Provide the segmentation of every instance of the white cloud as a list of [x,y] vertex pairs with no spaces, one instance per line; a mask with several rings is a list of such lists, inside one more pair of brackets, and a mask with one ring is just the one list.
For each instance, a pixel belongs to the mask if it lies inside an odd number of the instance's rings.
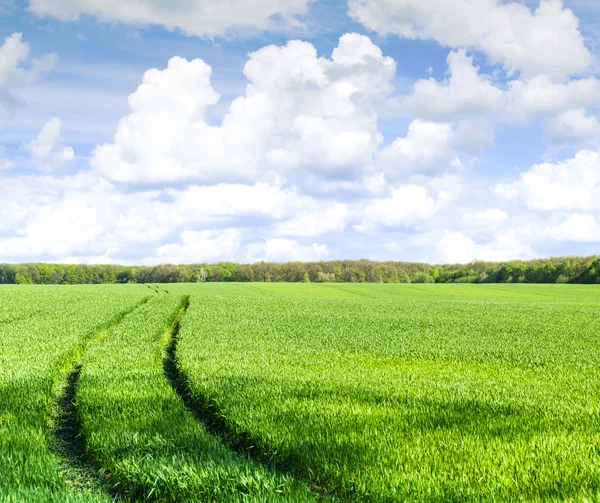
[[220,100],[211,83],[212,69],[202,61],[173,58],[166,69],[146,71],[142,86],[129,98],[130,114],[122,119],[112,143],[99,146],[94,152],[92,164],[100,174],[114,181],[142,184],[187,183],[236,183],[253,184],[259,181],[289,183],[314,192],[356,191],[356,179],[374,179],[382,171],[392,183],[405,182],[415,175],[429,175],[460,170],[463,164],[459,154],[476,155],[496,142],[491,118],[505,106],[510,117],[524,118],[539,115],[549,119],[575,104],[597,100],[597,80],[592,78],[557,85],[545,76],[510,83],[507,92],[496,88],[488,77],[481,76],[464,52],[452,52],[448,58],[452,76],[447,82],[421,81],[415,88],[415,93],[401,101],[401,106],[423,116],[447,118],[452,122],[439,122],[416,119],[410,124],[407,134],[384,146],[374,108],[391,93],[396,64],[366,37],[355,34],[343,35],[330,60],[319,56],[314,45],[294,40],[282,47],[267,46],[251,54],[244,70],[248,83],[245,95],[234,99],[220,125],[208,124],[207,110]]
[[306,206],[314,204],[314,201],[299,197],[294,190],[283,189],[281,186],[259,183],[253,186],[233,184],[221,184],[213,186],[191,186],[185,189],[165,191],[169,201],[150,199],[139,201],[122,213],[117,221],[119,232],[135,233],[155,229],[161,234],[166,234],[173,229],[197,228],[204,226],[222,227],[248,225],[248,221],[279,221],[288,218],[298,211],[302,211]]
[[185,231],[181,233],[180,243],[163,245],[159,248],[157,257],[151,260],[152,262],[173,263],[189,263],[212,262],[224,260],[235,260],[236,254],[240,248],[241,244],[241,235],[237,230],[231,229],[227,229],[223,231],[213,231],[209,230],[199,231]]
[[473,65],[473,58],[466,55],[465,51],[461,50],[456,52],[451,52],[447,58],[450,78],[439,84],[435,79],[420,80],[415,83],[413,94],[396,101],[395,106],[399,111],[428,120],[439,121],[453,121],[462,116],[475,117],[483,115],[487,116],[502,109],[505,103],[505,96],[503,91],[494,85],[490,77],[479,74],[479,69]]
[[8,237],[0,237],[0,254],[8,259],[62,260],[66,257],[102,257],[110,249],[132,249],[145,254],[143,247],[153,238],[164,239],[164,234],[157,236],[155,224],[139,229],[137,234],[131,233],[120,223],[120,216],[127,213],[132,208],[142,207],[146,200],[156,198],[157,193],[120,193],[105,180],[90,173],[80,173],[59,179],[52,176],[29,176],[3,179],[0,185],[0,199],[4,202],[0,207],[0,232]]
[[[462,50],[451,52],[448,57],[448,70],[450,77],[441,83],[432,78],[415,82],[412,94],[403,97],[390,99],[388,105],[392,112],[430,121],[454,124],[460,121],[456,127],[455,144],[457,151],[475,154],[494,144],[494,133],[493,122],[497,120],[526,122],[533,118],[540,118],[546,121],[550,142],[557,143],[572,139],[569,135],[582,136],[592,136],[590,117],[584,125],[581,117],[574,117],[578,113],[585,113],[584,108],[597,106],[600,102],[600,81],[594,77],[571,80],[565,83],[555,82],[549,75],[540,75],[529,78],[509,81],[506,86],[495,85],[492,77],[480,74],[478,68],[473,65],[473,59]],[[574,128],[578,131],[572,134],[568,130]]]
[[527,231],[511,229],[494,234],[492,241],[486,244],[479,244],[470,237],[461,232],[451,231],[446,231],[437,243],[437,248],[443,263],[466,263],[476,260],[492,261],[496,262],[530,258],[533,254],[530,245]]
[[375,172],[377,173],[366,174],[356,178],[346,180],[333,178],[328,181],[310,174],[306,176],[301,186],[308,192],[314,195],[322,197],[326,196],[354,198],[367,198],[380,196],[388,193],[390,189],[389,185],[383,172]]
[[250,183],[282,176],[301,185],[309,175],[331,178],[352,179],[368,170],[383,138],[377,129],[377,118],[371,106],[391,90],[391,81],[395,73],[395,63],[366,37],[354,33],[342,36],[330,60],[318,57],[315,47],[308,43],[292,41],[283,47],[269,46],[251,54],[244,71],[249,82],[245,96],[234,99],[220,126],[209,126],[205,120],[206,108],[216,103],[219,97],[210,84],[211,70],[202,60],[172,59],[165,71],[151,70],[145,74],[143,84],[130,98],[130,114],[121,120],[113,143],[100,146],[95,151],[92,163],[98,171],[112,180],[134,183],[158,183],[182,181],[208,183],[231,181]]
[[348,208],[346,204],[338,203],[328,208],[310,211],[302,211],[292,218],[286,221],[280,223],[275,227],[274,234],[277,236],[312,237],[344,231],[347,225],[348,217]]
[[437,204],[438,210],[449,207],[458,201],[467,199],[465,192],[470,190],[464,178],[461,174],[455,174],[453,173],[433,178],[427,181],[425,185],[429,193],[435,193],[437,196]]
[[62,122],[59,118],[55,117],[45,124],[42,129],[37,138],[24,146],[40,169],[44,171],[51,171],[65,163],[72,161],[74,158],[74,152],[73,148],[59,144],[60,140],[62,127]]
[[25,42],[23,42],[21,33],[15,33],[5,39],[4,43],[0,48],[0,104],[10,113],[14,113],[17,107],[23,104],[23,100],[15,93],[14,88],[22,86],[31,83],[36,80],[41,73],[51,70],[56,64],[58,57],[55,53],[46,55],[41,58],[33,60],[29,68],[22,67],[29,58],[29,45]]
[[444,263],[466,263],[476,258],[477,246],[473,240],[461,232],[453,232],[447,231],[437,243],[437,247]]
[[587,211],[600,208],[600,200],[597,196],[600,192],[600,156],[596,151],[582,150],[573,158],[555,164],[549,163],[535,165],[528,171],[521,174],[520,179],[510,184],[500,184],[495,187],[495,191],[499,196],[509,199],[516,199],[532,210],[549,211],[561,210],[570,211]]
[[485,52],[493,62],[502,64],[509,72],[520,71],[529,76],[544,74],[560,77],[585,71],[592,64],[592,56],[585,46],[583,38],[578,28],[578,19],[569,9],[565,9],[561,0],[541,0],[538,8],[533,12],[521,3],[496,0],[348,0],[350,15],[368,28],[382,34],[394,34],[411,39],[433,39],[448,47],[476,49]]
[[252,229],[261,224],[266,235],[272,234],[279,223],[294,222],[294,215],[309,214],[308,208],[316,208],[320,203],[312,198],[298,196],[295,191],[278,186],[259,183],[253,186],[237,185],[195,186],[162,192],[157,190],[127,193],[120,191],[105,180],[92,173],[80,173],[73,177],[31,176],[4,179],[0,187],[0,237],[0,254],[7,259],[65,260],[68,256],[78,262],[87,261],[138,263],[183,262],[239,259],[243,254],[235,255],[240,248],[245,228]]
[[495,222],[499,222],[509,219],[508,214],[504,211],[496,208],[493,208],[470,215],[466,215],[465,218],[469,220],[474,220],[491,223]]
[[268,216],[279,219],[303,205],[294,191],[285,189],[278,185],[271,185],[263,183],[258,183],[252,186],[236,184],[221,184],[214,186],[191,186],[184,190],[169,190],[168,193],[174,198],[179,216],[170,214],[168,219],[174,219],[178,222],[183,221],[183,216],[187,214],[187,219],[197,222],[206,222],[212,219],[229,218],[241,215]]
[[166,2],[159,0],[122,0],[109,2],[105,0],[29,0],[29,10],[40,17],[51,16],[64,21],[75,21],[82,15],[92,15],[102,21],[141,24],[156,24],[164,26],[170,30],[178,29],[186,34],[207,37],[224,34],[232,29],[268,29],[277,25],[276,17],[289,25],[298,23],[295,17],[306,13],[313,0],[253,0],[241,2],[237,0],[190,0],[183,2]]
[[579,242],[600,242],[600,229],[597,225],[597,222],[593,215],[575,213],[566,218],[560,225],[553,227],[547,227],[543,232],[544,235],[558,241]]
[[391,181],[416,173],[433,173],[442,171],[455,170],[462,165],[453,147],[453,130],[451,124],[426,122],[416,118],[409,126],[406,137],[399,138],[390,145],[383,148],[379,159],[387,176]]
[[264,243],[248,245],[248,260],[251,262],[262,260],[269,262],[306,261],[314,261],[325,260],[329,255],[328,246],[316,243],[311,246],[304,245],[295,240],[285,239],[269,239]]
[[[61,182],[49,177],[18,179],[9,184],[3,198],[8,207],[7,220],[2,222],[2,227],[19,235],[0,239],[0,255],[7,258],[15,258],[22,260],[26,258],[61,257],[72,255],[101,253],[107,245],[104,239],[106,229],[111,227],[119,207],[101,184],[92,190],[86,185],[94,183],[93,178],[84,179],[79,176],[66,179]],[[26,195],[32,199],[22,199]],[[76,187],[85,183],[84,187]]]
[[594,77],[572,80],[566,83],[555,83],[547,76],[541,75],[530,79],[511,81],[508,85],[507,96],[508,104],[507,108],[510,115],[521,120],[526,120],[532,116],[550,118],[562,112],[572,109],[590,106],[600,103],[600,81]]
[[[15,172],[0,173],[0,255],[8,260],[38,260],[115,263],[213,262],[220,260],[319,260],[363,255],[381,259],[395,257],[420,260],[468,261],[475,258],[493,260],[531,257],[532,247],[560,241],[573,244],[596,242],[599,205],[596,201],[600,186],[600,155],[592,146],[598,135],[598,120],[586,111],[598,102],[598,80],[591,78],[560,83],[544,76],[495,87],[496,80],[481,74],[463,50],[450,53],[448,80],[419,80],[412,94],[401,101],[405,113],[416,114],[405,136],[384,141],[376,115],[392,94],[396,64],[365,36],[345,34],[330,57],[321,57],[312,44],[292,40],[283,47],[269,46],[250,54],[244,70],[248,85],[219,122],[212,119],[220,97],[211,84],[212,69],[202,61],[173,58],[165,70],[148,70],[139,89],[129,98],[129,112],[121,121],[112,142],[97,148],[91,161],[94,170],[68,177],[22,176]],[[476,154],[494,142],[493,121],[534,118],[545,119],[548,138],[556,144],[582,143],[591,147],[566,162],[538,164],[510,183],[496,186],[496,194],[514,200],[490,209],[477,183],[466,180]],[[40,167],[49,171],[74,157],[74,151],[60,142],[61,121],[53,118],[27,148]],[[519,211],[518,205],[530,210],[557,212],[543,217],[532,211]],[[0,149],[0,170],[9,166]],[[361,232],[359,243],[350,241],[356,236],[349,228]],[[509,228],[512,221],[521,221],[524,228]],[[124,188],[112,181],[137,185]],[[31,85],[22,95],[38,91]]]
[[40,214],[45,207],[54,207],[60,204],[63,200],[78,198],[99,200],[106,198],[112,187],[104,180],[86,173],[80,173],[76,175],[59,179],[48,176],[3,177],[0,186],[0,199],[2,203],[0,207],[0,232],[7,234],[17,234],[26,235],[28,225]]
[[553,144],[562,145],[582,144],[595,145],[600,144],[600,123],[596,117],[588,116],[584,109],[576,109],[567,111],[555,117],[548,121],[546,129],[546,133],[549,139]]
[[[91,162],[101,174],[115,180],[123,182],[140,181],[155,183],[162,181],[183,179],[191,168],[183,163],[202,163],[206,154],[201,153],[208,146],[201,143],[201,132],[210,130],[205,121],[206,106],[217,103],[219,97],[210,84],[211,69],[201,60],[188,61],[178,57],[171,60],[166,71],[150,70],[144,74],[143,84],[129,97],[130,115],[121,120],[113,143],[97,147]],[[195,132],[200,144],[196,150],[184,141],[192,143]],[[204,171],[209,170],[205,162]]]
[[429,220],[436,214],[438,207],[435,200],[427,195],[426,188],[414,185],[400,187],[392,190],[392,196],[388,198],[377,199],[367,205],[364,211],[365,218],[361,224],[355,226],[355,229],[361,232],[367,232],[378,226],[392,227],[398,227],[409,226],[417,222]]

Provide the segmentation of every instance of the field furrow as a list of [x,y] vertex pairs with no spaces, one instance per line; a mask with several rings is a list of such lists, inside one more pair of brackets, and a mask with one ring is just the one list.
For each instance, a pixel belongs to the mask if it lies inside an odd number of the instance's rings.
[[[250,437],[242,437],[235,432],[229,430],[228,425],[224,418],[212,403],[204,400],[202,396],[194,393],[191,388],[187,376],[183,373],[177,360],[177,345],[182,315],[189,309],[189,295],[188,300],[177,321],[165,349],[164,372],[173,389],[180,397],[188,412],[194,416],[196,420],[204,426],[207,432],[222,441],[225,446],[245,458],[254,459],[257,464],[263,464],[268,471],[285,471],[285,467],[280,464],[271,463],[267,458],[259,455],[255,448],[256,444]],[[303,487],[300,483],[293,482],[292,473],[288,474],[290,484],[300,488],[299,492],[290,494],[289,497],[279,498],[275,490],[269,497],[292,501],[309,501],[314,499],[324,499],[323,495],[327,493],[325,489],[312,484],[307,484]],[[314,498],[307,492],[306,487],[314,494]],[[328,502],[335,499],[327,497]]]
[[77,388],[77,409],[86,441],[86,454],[97,469],[102,471],[115,492],[130,500],[171,502],[194,501],[306,501],[313,499],[310,491],[292,479],[261,466],[231,451],[188,412],[178,394],[174,391],[165,375],[170,359],[168,347],[177,331],[179,320],[185,311],[188,298],[174,295],[159,295],[122,321],[103,342],[91,346],[86,356]]
[[65,379],[59,385],[60,392],[50,420],[51,429],[50,446],[58,457],[60,470],[67,483],[81,494],[91,494],[97,497],[99,501],[115,501],[115,495],[111,493],[110,488],[106,481],[86,458],[85,447],[85,439],[76,407],[76,398],[78,383],[82,368],[82,362],[88,349],[94,344],[101,343],[122,320],[136,310],[141,308],[151,297],[145,297],[142,301],[128,310],[121,313],[110,322],[107,327],[97,334],[83,346],[76,349],[71,356],[69,361],[64,364],[62,371],[65,375]]

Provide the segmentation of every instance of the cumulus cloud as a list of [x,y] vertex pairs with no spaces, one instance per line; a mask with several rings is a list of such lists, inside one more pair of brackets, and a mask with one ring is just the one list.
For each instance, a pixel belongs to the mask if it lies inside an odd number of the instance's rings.
[[533,255],[526,230],[512,229],[495,233],[492,240],[485,244],[478,243],[470,237],[459,231],[446,231],[437,243],[437,249],[443,263],[467,263],[474,260],[497,261],[504,261],[529,258]]
[[451,52],[447,58],[450,77],[441,83],[432,78],[425,80],[419,80],[415,83],[413,93],[395,102],[395,107],[399,112],[417,116],[424,119],[436,121],[454,121],[461,117],[478,117],[482,115],[487,116],[501,110],[505,103],[505,96],[503,91],[496,87],[489,76],[480,75],[479,68],[474,66],[472,57],[467,56],[464,50]]
[[516,80],[509,82],[507,91],[508,109],[509,114],[517,119],[526,120],[532,116],[537,117],[550,118],[560,113],[568,110],[600,104],[600,81],[594,77],[590,77],[583,79],[575,79],[565,83],[555,83],[549,76],[541,75],[525,80]]
[[41,73],[49,71],[56,65],[59,57],[55,54],[49,54],[39,58],[33,59],[28,68],[22,65],[28,61],[30,49],[28,44],[22,40],[22,33],[15,33],[5,39],[3,44],[0,48],[0,105],[10,113],[14,113],[18,107],[24,103],[23,101],[15,91],[15,88],[31,83],[37,79]]
[[407,136],[397,139],[391,144],[382,149],[379,159],[384,171],[391,181],[416,173],[433,173],[454,170],[463,166],[453,146],[453,130],[452,125],[445,123],[434,123],[416,119],[409,126]]
[[526,76],[544,74],[557,77],[584,72],[591,64],[592,56],[585,46],[583,37],[578,29],[578,20],[571,10],[564,8],[562,0],[541,0],[537,9],[532,11],[526,6],[515,1],[505,2],[498,0],[479,0],[475,2],[467,0],[348,0],[349,14],[366,27],[381,34],[395,34],[403,38],[433,40],[450,47],[474,49],[485,52],[492,62],[502,64],[508,72],[520,71]]
[[72,161],[74,158],[74,149],[60,144],[61,133],[62,129],[62,122],[59,118],[55,117],[45,124],[42,129],[37,138],[24,146],[40,169],[44,171],[51,171],[65,163]]
[[585,214],[575,213],[566,218],[559,226],[549,226],[545,228],[542,234],[553,239],[558,241],[579,242],[600,242],[600,229],[594,216],[589,214]]
[[[292,189],[261,183],[250,185],[221,184],[212,186],[192,186],[180,189],[138,191],[125,193],[91,171],[61,178],[48,175],[5,178],[0,187],[0,254],[7,260],[63,260],[110,263],[137,263],[192,262],[226,260],[245,260],[248,239],[256,239],[256,226],[263,225],[265,235],[274,235],[278,226],[289,229],[286,235],[307,235],[309,230],[299,227],[302,217],[309,219],[320,205],[318,200],[299,195]],[[276,248],[286,242],[276,240],[270,249],[271,256],[278,250],[281,258],[287,248]],[[305,256],[325,255],[321,244],[314,249],[310,247],[310,254],[302,248]]]
[[344,231],[347,225],[349,214],[347,205],[343,203],[337,203],[329,208],[309,211],[302,211],[290,219],[280,223],[275,227],[274,234],[278,236],[309,237],[315,237],[326,234],[330,234]]
[[315,261],[324,260],[329,257],[329,252],[326,245],[315,243],[311,245],[305,245],[295,240],[277,238],[268,240],[264,243],[253,244],[248,246],[248,260],[251,262],[262,260],[268,262],[305,261]]
[[282,47],[268,46],[251,54],[243,72],[249,81],[245,95],[234,100],[220,125],[212,126],[206,123],[206,108],[217,103],[219,96],[210,84],[211,68],[201,60],[187,61],[181,58],[173,58],[165,71],[151,70],[145,74],[143,83],[129,99],[130,114],[121,120],[113,143],[97,147],[91,163],[102,174],[112,180],[132,183],[193,182],[211,183],[223,181],[253,183],[259,180],[272,180],[280,176],[301,184],[309,175],[351,180],[367,170],[383,139],[377,128],[377,118],[372,105],[390,92],[396,64],[366,37],[354,33],[342,36],[331,60],[318,57],[316,49],[310,43],[291,41]]
[[227,229],[222,231],[202,230],[204,231],[185,231],[181,233],[180,239],[180,243],[167,244],[160,247],[156,258],[151,259],[151,262],[187,263],[212,262],[227,260],[234,261],[241,244],[241,235],[236,229]]
[[382,172],[393,184],[404,183],[415,175],[432,175],[460,170],[464,163],[460,156],[475,156],[495,143],[493,120],[499,116],[521,119],[541,117],[548,121],[548,137],[555,144],[572,131],[581,136],[592,136],[594,131],[590,121],[573,125],[572,109],[577,105],[589,106],[599,99],[600,87],[595,78],[575,80],[565,84],[555,83],[546,75],[510,82],[505,90],[495,87],[490,77],[480,75],[471,58],[463,51],[452,52],[448,58],[451,78],[440,83],[432,79],[417,82],[413,94],[396,101],[396,108],[418,116],[409,126],[406,136],[385,140],[378,127],[377,107],[392,94],[396,64],[365,36],[345,34],[329,58],[319,57],[313,44],[292,40],[284,46],[267,46],[249,55],[243,72],[248,82],[245,94],[233,100],[221,122],[215,125],[208,122],[208,109],[221,99],[211,84],[212,69],[202,61],[173,58],[165,69],[145,72],[142,85],[129,98],[130,113],[120,121],[113,142],[97,147],[91,161],[95,169],[110,180],[132,184],[229,183],[253,184],[258,181],[296,185],[312,193],[355,192],[357,180],[375,180]]
[[3,177],[0,186],[0,199],[2,203],[0,207],[0,233],[7,235],[25,235],[29,223],[47,206],[55,207],[64,200],[71,198],[101,199],[106,198],[112,186],[100,178],[88,173],[80,173],[60,179],[47,175],[41,176],[33,176]]
[[164,205],[175,207],[177,214],[171,212],[167,218],[172,221],[183,223],[183,217],[189,222],[206,223],[212,220],[226,220],[240,215],[281,219],[303,206],[304,202],[293,189],[285,189],[281,186],[262,183],[257,183],[253,185],[231,184],[220,184],[213,186],[191,186],[183,190],[169,190],[165,192],[173,198],[173,203]]
[[[447,80],[418,80],[411,95],[396,101],[397,108],[412,119],[404,136],[383,138],[377,113],[392,95],[396,64],[365,36],[347,33],[329,56],[320,56],[312,44],[293,40],[283,46],[270,45],[250,54],[243,71],[248,83],[243,94],[231,102],[221,120],[210,119],[221,97],[212,84],[212,70],[204,61],[172,58],[165,70],[148,70],[138,90],[129,97],[129,113],[120,121],[112,142],[96,147],[91,159],[92,171],[66,177],[3,175],[0,192],[0,255],[9,260],[62,260],[115,263],[213,262],[220,260],[322,260],[331,256],[342,257],[355,230],[374,247],[372,257],[388,258],[393,251],[382,243],[389,238],[402,244],[402,253],[420,259],[460,262],[476,259],[495,260],[530,257],[535,244],[557,241],[587,243],[596,240],[600,160],[592,144],[598,132],[598,120],[586,111],[598,101],[598,82],[593,77],[562,83],[542,75],[501,85],[481,72],[463,49],[449,53]],[[477,191],[464,177],[476,154],[494,143],[494,120],[535,118],[546,120],[546,134],[554,144],[582,143],[590,147],[568,161],[535,165],[511,183],[495,186],[496,194],[515,203],[498,202],[498,208],[483,209],[470,196]],[[75,157],[72,148],[61,144],[61,120],[49,120],[36,139],[24,146],[41,170],[51,171]],[[518,219],[530,227],[511,229],[510,224]],[[533,211],[556,212],[542,217]],[[509,205],[512,219],[502,209]],[[10,167],[0,161],[0,170]]]
[[29,10],[41,17],[51,16],[64,21],[75,21],[82,15],[94,16],[102,21],[141,24],[155,24],[163,26],[170,30],[179,30],[185,34],[206,37],[224,34],[231,29],[269,29],[283,22],[287,24],[297,24],[296,16],[305,14],[314,0],[253,0],[241,2],[237,0],[191,0],[184,2],[166,2],[159,0],[120,0],[116,2],[108,2],[104,0],[29,0]]
[[[254,224],[266,225],[285,221],[317,203],[313,199],[298,196],[294,190],[275,185],[258,183],[252,186],[237,184],[220,184],[212,186],[191,186],[184,189],[170,189],[164,192],[160,198],[139,200],[120,215],[117,221],[117,231],[128,235],[143,234],[139,239],[145,239],[152,235],[151,230],[155,230],[159,237],[166,235],[174,229],[204,228],[209,227],[219,228],[244,227]],[[133,238],[129,241],[135,242]]]
[[577,109],[567,111],[549,120],[546,127],[546,133],[549,139],[553,144],[562,145],[582,144],[586,145],[596,145],[600,144],[600,123],[596,117],[592,116],[588,116],[584,109]]
[[118,199],[124,198],[110,194],[110,186],[93,176],[81,174],[71,177],[57,179],[49,176],[39,177],[27,177],[4,180],[0,191],[3,204],[0,212],[1,220],[0,229],[11,237],[0,238],[0,255],[7,258],[20,260],[47,257],[63,257],[71,255],[103,253],[107,244],[103,237],[106,229],[112,227],[112,223],[118,214]]
[[600,156],[597,151],[581,150],[575,157],[562,162],[538,164],[522,174],[518,180],[509,184],[498,184],[495,188],[495,193],[504,198],[517,200],[531,210],[550,211],[562,210],[567,211],[587,211],[600,208],[598,196],[600,189]]
[[[184,179],[196,164],[199,179],[209,170],[209,159],[202,163],[211,152],[203,153],[210,141],[207,137],[203,142],[202,132],[211,133],[205,121],[206,107],[216,103],[219,97],[210,84],[211,68],[199,59],[189,62],[178,57],[171,59],[165,71],[151,70],[145,73],[142,85],[129,98],[130,114],[121,120],[113,143],[97,147],[91,162],[102,175],[120,182],[142,181],[148,183]],[[192,134],[198,139],[198,148],[194,150]]]
[[431,219],[436,214],[438,206],[435,200],[427,195],[426,188],[414,185],[409,185],[393,189],[391,197],[378,199],[368,204],[364,211],[365,218],[361,224],[355,226],[355,229],[361,232],[367,232],[379,226],[389,227],[392,228],[409,226],[421,221],[425,221]]
[[600,81],[594,77],[575,79],[564,82],[557,82],[547,75],[539,75],[529,78],[511,80],[504,86],[488,75],[482,75],[464,50],[451,51],[447,59],[449,78],[440,82],[432,78],[415,82],[412,94],[391,98],[388,103],[390,110],[395,113],[434,122],[451,124],[455,126],[455,146],[458,151],[474,155],[495,144],[494,124],[497,120],[527,122],[532,119],[543,119],[546,123],[547,137],[553,145],[575,140],[584,142],[596,134],[594,118],[585,116],[585,109],[600,104]]

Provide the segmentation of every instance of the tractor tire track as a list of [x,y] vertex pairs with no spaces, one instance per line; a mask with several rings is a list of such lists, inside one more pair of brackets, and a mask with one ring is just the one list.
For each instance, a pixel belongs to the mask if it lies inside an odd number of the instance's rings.
[[298,479],[294,472],[281,463],[274,463],[268,454],[268,450],[261,448],[261,441],[232,427],[226,420],[225,416],[213,402],[193,392],[189,380],[180,367],[177,358],[177,347],[182,318],[188,311],[190,303],[189,298],[178,316],[165,348],[165,357],[163,361],[164,374],[174,390],[179,396],[188,412],[205,427],[208,432],[222,441],[225,446],[236,453],[249,458],[262,465],[270,471],[277,471],[288,475],[296,479],[298,483],[302,484],[309,488],[318,501],[343,501],[330,491],[309,481]]
[[58,460],[58,468],[66,483],[76,493],[89,495],[90,499],[101,502],[106,501],[126,501],[110,487],[108,474],[103,474],[87,459],[86,450],[86,441],[82,431],[82,425],[77,412],[76,399],[78,382],[83,366],[83,361],[89,347],[104,340],[122,320],[148,302],[151,297],[146,297],[131,308],[121,313],[111,320],[105,327],[74,350],[61,370],[60,376],[55,385],[55,399],[49,420],[49,447],[54,453]]

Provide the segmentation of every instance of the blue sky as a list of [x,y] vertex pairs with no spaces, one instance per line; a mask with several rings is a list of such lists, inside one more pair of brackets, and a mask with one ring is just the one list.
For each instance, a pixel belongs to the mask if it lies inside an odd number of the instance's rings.
[[591,0],[481,1],[473,10],[467,0],[450,0],[441,6],[434,0],[255,0],[251,2],[192,0],[166,10],[159,0],[124,0],[112,6],[99,0],[17,0],[0,2],[0,68],[5,76],[0,78],[0,262],[45,261],[96,263],[148,263],[362,258],[447,262],[461,262],[596,253],[600,237],[600,141],[598,64],[600,8]]

